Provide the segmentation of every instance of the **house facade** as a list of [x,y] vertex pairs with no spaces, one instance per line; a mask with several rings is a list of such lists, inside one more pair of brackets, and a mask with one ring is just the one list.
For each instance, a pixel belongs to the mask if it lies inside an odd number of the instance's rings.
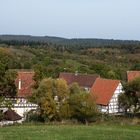
[[[23,117],[23,118],[27,115],[25,114],[31,110],[33,110],[37,109],[38,106],[37,105],[30,102],[24,97],[17,97],[13,98],[6,98],[6,100],[8,100],[12,102],[13,107],[11,109],[13,110],[22,117]],[[3,108],[4,111],[8,110],[6,109],[8,108]]]
[[94,94],[96,98],[96,103],[98,107],[98,108],[102,113],[115,114],[121,112],[121,109],[119,108],[118,97],[123,91],[122,89],[122,85],[120,81],[118,80],[105,79],[101,78],[97,78],[91,89],[91,94]]

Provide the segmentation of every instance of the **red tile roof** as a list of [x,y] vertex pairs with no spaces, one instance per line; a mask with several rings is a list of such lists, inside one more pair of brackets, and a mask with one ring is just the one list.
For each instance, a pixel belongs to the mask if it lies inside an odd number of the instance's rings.
[[91,88],[97,77],[98,79],[99,75],[94,74],[94,75],[85,74],[81,74],[67,73],[60,73],[59,78],[65,79],[64,80],[68,83],[66,84],[70,84],[69,85],[75,82],[79,84],[79,86],[84,87],[86,87]]
[[138,77],[140,77],[140,71],[127,71],[127,80],[129,81],[133,80]]
[[[33,71],[17,71],[17,77],[15,81],[17,88],[17,96],[20,97],[24,97],[31,96],[32,92],[31,86],[33,85],[34,81],[33,79],[34,73]],[[21,89],[19,89],[19,81],[21,81]]]
[[96,98],[96,103],[100,105],[107,105],[112,97],[114,93],[120,82],[119,80],[113,80],[109,79],[97,78],[91,89],[91,93],[95,95],[97,99]]

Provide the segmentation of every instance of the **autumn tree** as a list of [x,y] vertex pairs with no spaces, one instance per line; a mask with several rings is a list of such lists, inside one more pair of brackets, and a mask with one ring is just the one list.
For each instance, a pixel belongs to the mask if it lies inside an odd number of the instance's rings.
[[36,88],[33,90],[32,101],[39,105],[39,112],[40,116],[45,120],[43,121],[61,120],[59,121],[72,118],[79,120],[77,121],[87,122],[91,120],[96,117],[97,111],[96,106],[95,99],[91,94],[87,93],[84,89],[80,88],[78,84],[76,83],[71,84],[73,85],[68,86],[66,82],[62,79],[60,79],[44,78],[40,83],[37,89]]
[[[55,79],[57,80],[50,78],[46,78],[41,81],[38,88],[33,90],[33,92],[32,101],[33,101],[39,105],[40,113],[40,114],[44,119],[45,120],[52,120],[56,119],[60,117],[66,117],[68,112],[68,105],[67,103],[69,92],[68,87],[65,81],[61,79]],[[66,109],[67,111],[65,111]]]
[[58,108],[57,113],[60,120],[66,119],[70,117],[69,104],[69,102],[68,102],[70,91],[69,93],[69,88],[65,80],[61,79],[58,79],[54,81],[54,85],[55,91],[54,89],[55,95],[55,99],[56,97],[55,101],[57,102],[58,106],[57,106]]

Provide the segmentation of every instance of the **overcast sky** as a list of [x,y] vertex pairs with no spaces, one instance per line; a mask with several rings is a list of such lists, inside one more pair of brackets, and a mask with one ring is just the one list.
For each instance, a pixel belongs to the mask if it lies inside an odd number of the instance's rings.
[[140,0],[0,0],[0,34],[9,34],[28,35],[45,36],[43,35],[55,36],[71,38],[92,38],[123,39],[127,39],[140,40]]

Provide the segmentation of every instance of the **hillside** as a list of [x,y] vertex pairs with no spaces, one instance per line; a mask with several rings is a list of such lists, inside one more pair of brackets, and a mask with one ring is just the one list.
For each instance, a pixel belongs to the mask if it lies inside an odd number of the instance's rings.
[[58,77],[59,73],[64,71],[69,72],[73,72],[77,71],[81,73],[87,73],[91,74],[96,73],[106,78],[117,79],[125,80],[126,75],[126,71],[131,70],[140,70],[140,43],[137,41],[126,41],[91,39],[68,39],[52,37],[43,37],[21,36],[0,36],[1,39],[0,44],[0,64],[4,65],[7,69],[34,69],[40,71],[44,76],[53,77]]

